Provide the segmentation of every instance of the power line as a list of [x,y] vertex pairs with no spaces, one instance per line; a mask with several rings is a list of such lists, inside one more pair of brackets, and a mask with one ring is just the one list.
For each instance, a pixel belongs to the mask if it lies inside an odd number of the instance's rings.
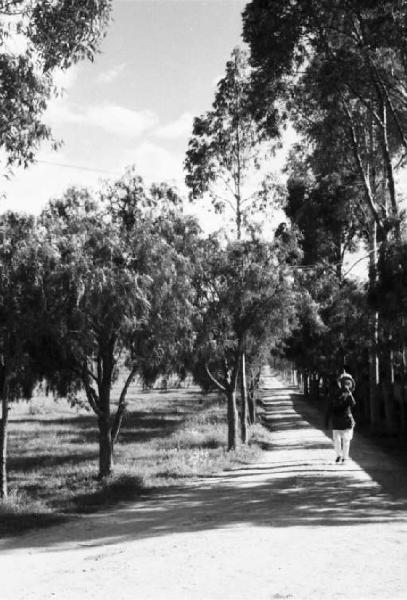
[[94,172],[106,175],[112,175],[117,176],[120,174],[117,172],[110,171],[78,165],[73,164],[56,162],[39,159],[35,161],[38,163],[66,168],[91,172]]

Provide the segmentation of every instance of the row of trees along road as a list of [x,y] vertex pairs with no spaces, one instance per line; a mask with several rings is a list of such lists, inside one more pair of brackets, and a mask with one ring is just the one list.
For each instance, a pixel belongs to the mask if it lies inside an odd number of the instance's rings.
[[[190,190],[190,200],[204,199],[212,204],[216,212],[226,214],[232,233],[226,253],[212,263],[206,276],[212,290],[205,319],[204,337],[210,336],[210,347],[213,351],[212,361],[223,363],[222,369],[217,365],[218,377],[213,376],[207,361],[206,369],[211,379],[226,396],[228,402],[229,448],[236,447],[237,425],[236,390],[240,373],[241,401],[241,439],[245,444],[248,439],[248,423],[255,420],[254,397],[247,391],[247,371],[250,375],[250,389],[259,381],[261,365],[257,358],[264,352],[264,345],[270,344],[270,332],[282,334],[295,312],[295,302],[285,311],[271,310],[281,303],[281,296],[295,294],[294,287],[289,291],[293,278],[283,274],[283,265],[287,264],[288,253],[294,261],[295,236],[287,235],[283,253],[281,239],[274,246],[264,247],[241,243],[242,237],[249,235],[254,239],[263,234],[262,225],[269,226],[265,214],[275,207],[279,186],[267,168],[270,157],[279,144],[275,106],[266,104],[262,113],[254,111],[252,96],[252,72],[247,51],[235,47],[226,66],[225,76],[219,80],[211,110],[195,119],[185,161],[186,183]],[[258,275],[262,263],[264,270],[264,280]],[[225,335],[229,343],[224,347]]]
[[[406,7],[404,2],[373,2],[369,0],[292,2],[252,0],[246,7],[243,17],[244,38],[249,43],[254,70],[253,89],[260,112],[271,104],[278,108],[280,124],[291,118],[305,143],[298,151],[298,156],[303,155],[303,171],[312,170],[316,192],[328,182],[335,196],[344,198],[343,206],[346,217],[342,231],[351,232],[368,244],[370,258],[369,285],[369,302],[366,297],[365,309],[369,312],[369,338],[361,337],[359,345],[368,351],[369,375],[369,398],[368,415],[373,428],[378,425],[381,418],[377,394],[380,378],[393,376],[395,354],[405,356],[404,342],[396,332],[405,319],[401,306],[398,320],[391,322],[384,317],[385,309],[376,292],[378,284],[378,254],[380,250],[384,262],[394,250],[399,258],[403,235],[402,193],[397,181],[397,170],[405,164],[407,146],[406,123],[407,56],[406,51]],[[338,353],[345,353],[338,339]],[[385,413],[389,412],[386,400]],[[403,271],[402,260],[398,266]]]
[[[206,389],[211,383],[227,397],[229,450],[237,447],[237,389],[241,389],[241,439],[247,442],[249,422],[254,420],[253,385],[271,349],[287,354],[303,372],[306,388],[318,388],[343,365],[352,367],[363,389],[366,374],[370,396],[361,408],[374,428],[384,418],[390,432],[396,407],[390,395],[377,396],[379,377],[407,382],[405,335],[405,224],[397,173],[406,160],[407,10],[403,2],[361,0],[293,2],[252,0],[243,12],[243,33],[251,52],[235,49],[219,83],[211,110],[195,119],[185,161],[186,181],[192,200],[207,199],[216,211],[230,216],[231,232],[204,237],[194,219],[182,215],[179,195],[166,185],[145,186],[132,170],[93,197],[87,190],[70,189],[62,199],[51,202],[37,221],[10,213],[2,216],[1,376],[2,410],[1,444],[3,496],[6,492],[6,455],[8,402],[30,394],[36,382],[45,381],[51,390],[74,400],[82,389],[99,425],[101,477],[113,469],[113,452],[125,411],[127,390],[136,374],[150,384],[161,374],[191,372]],[[3,10],[20,14],[11,23],[27,41],[26,54],[1,54],[9,90],[1,99],[4,134],[0,142],[10,165],[30,162],[41,139],[52,137],[40,118],[53,91],[52,78],[56,68],[65,68],[84,57],[92,58],[109,18],[110,2],[22,2],[10,0]],[[295,227],[280,226],[273,235],[267,231],[269,209],[282,190],[266,169],[271,155],[280,144],[280,133],[290,120],[301,137],[288,160],[288,182],[283,209]],[[368,248],[370,264],[368,289],[348,279],[343,258],[360,243]],[[112,404],[111,387],[121,370],[127,372],[120,396]],[[10,112],[19,106],[15,119]]]
[[[257,240],[224,244],[218,237],[204,238],[194,218],[182,215],[181,201],[176,192],[164,184],[147,188],[133,170],[128,170],[122,178],[105,186],[96,198],[84,189],[69,189],[61,199],[51,201],[36,220],[11,213],[2,214],[0,225],[3,235],[1,270],[2,292],[0,300],[2,369],[2,494],[7,493],[6,448],[8,403],[23,396],[29,398],[36,383],[43,382],[58,396],[68,397],[74,405],[83,390],[88,405],[95,414],[99,431],[99,475],[106,476],[113,470],[113,453],[125,412],[127,390],[136,375],[149,385],[160,375],[175,373],[182,379],[188,371],[206,373],[227,396],[229,423],[228,448],[236,448],[236,380],[243,350],[253,362],[259,359],[260,348],[289,330],[295,319],[295,284],[287,259],[294,263],[299,255],[295,234],[282,230],[271,243]],[[118,398],[111,398],[111,388],[120,375],[123,386]]]
[[[295,322],[296,283],[291,268],[300,256],[295,233],[282,229],[272,242],[262,242],[252,214],[267,205],[275,186],[260,168],[272,147],[270,133],[275,125],[275,110],[253,118],[249,109],[251,77],[247,53],[235,50],[218,87],[213,109],[196,121],[186,160],[188,185],[194,198],[211,191],[215,209],[222,212],[228,204],[233,210],[236,229],[234,242],[215,235],[205,240],[195,220],[182,214],[179,195],[165,184],[146,187],[131,169],[119,180],[106,185],[96,196],[83,189],[70,188],[61,199],[51,201],[37,220],[9,212],[1,216],[0,383],[2,406],[0,434],[1,450],[0,495],[7,496],[7,436],[10,401],[30,397],[37,383],[44,382],[49,390],[76,403],[81,390],[95,414],[99,430],[99,474],[106,477],[113,469],[113,452],[125,412],[127,391],[136,374],[150,385],[161,374],[177,373],[183,378],[189,368],[206,388],[212,381],[228,398],[229,450],[237,445],[236,387],[239,370],[243,393],[242,440],[248,440],[248,412],[252,423],[255,417],[254,403],[247,409],[246,369],[251,373],[249,395],[252,401],[262,362],[268,356],[268,346],[287,333]],[[110,0],[37,1],[11,0],[1,6],[1,24],[3,92],[0,100],[2,129],[0,144],[6,158],[4,170],[32,162],[41,142],[47,139],[57,148],[58,144],[41,118],[51,97],[58,92],[53,82],[56,71],[66,69],[83,58],[93,59],[110,18]],[[120,373],[126,372],[119,398],[112,403],[111,388]],[[262,176],[254,181],[248,176],[254,166]],[[253,241],[241,241],[243,232],[249,232]]]

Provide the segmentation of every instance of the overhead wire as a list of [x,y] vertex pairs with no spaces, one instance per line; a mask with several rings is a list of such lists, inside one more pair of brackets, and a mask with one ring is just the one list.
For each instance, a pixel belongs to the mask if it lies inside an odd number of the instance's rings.
[[65,168],[69,168],[83,171],[94,172],[106,175],[111,175],[117,176],[121,175],[117,172],[109,171],[101,169],[72,164],[59,162],[49,161],[41,159],[38,159],[34,162],[52,166],[56,166]]

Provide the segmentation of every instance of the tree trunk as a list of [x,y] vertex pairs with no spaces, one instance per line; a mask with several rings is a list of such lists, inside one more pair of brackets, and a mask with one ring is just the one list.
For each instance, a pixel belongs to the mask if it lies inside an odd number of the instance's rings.
[[[380,382],[379,369],[378,342],[379,332],[379,315],[377,311],[373,311],[370,320],[370,335],[369,358],[369,398],[370,404],[369,408],[370,416],[370,426],[373,431],[377,429],[379,421],[379,417],[377,403],[377,394],[378,386]],[[376,282],[377,266],[377,224],[373,221],[370,233],[370,246],[369,285],[372,290]]]
[[407,354],[406,347],[403,343],[402,350],[402,379],[400,405],[400,433],[404,434],[406,430],[406,399],[406,390],[407,378],[406,374],[407,370]]
[[0,451],[1,455],[0,462],[1,460],[0,479],[0,498],[6,498],[8,494],[7,469],[7,453],[8,429],[9,407],[8,394],[6,378],[5,377],[3,384],[1,403],[2,409],[0,424]]
[[256,423],[257,419],[257,406],[256,397],[255,392],[256,394],[255,386],[251,385],[249,390],[248,397],[248,413],[249,423],[252,425]]
[[391,386],[390,386],[387,381],[382,383],[381,387],[381,391],[383,399],[384,407],[385,419],[386,433],[390,434],[394,433],[394,426],[393,403],[393,399]]
[[247,389],[246,372],[246,368],[245,353],[243,353],[241,359],[241,368],[242,366],[241,375],[241,440],[243,444],[247,444],[248,440],[248,400]]
[[111,474],[113,467],[113,448],[110,397],[111,389],[111,375],[110,362],[105,359],[102,370],[103,374],[99,379],[99,401],[100,411],[98,416],[99,436],[99,477],[105,477]]
[[227,390],[227,401],[228,405],[227,409],[228,421],[228,450],[235,450],[237,446],[238,426],[238,417],[236,401],[236,392],[234,386]]
[[309,400],[309,376],[308,372],[304,371],[303,376],[303,391],[305,399]]
[[107,418],[103,415],[98,418],[99,434],[99,477],[102,478],[111,474],[113,469],[113,446],[112,441],[110,419],[105,419]]
[[[390,346],[389,353],[389,362],[388,366],[389,370],[388,379],[388,384],[386,381],[385,386],[386,390],[384,394],[384,402],[386,425],[386,432],[389,434],[393,434],[395,431],[395,418],[394,385],[395,381],[394,374],[394,353],[392,348]],[[389,337],[389,344],[393,343],[392,342],[391,334]]]

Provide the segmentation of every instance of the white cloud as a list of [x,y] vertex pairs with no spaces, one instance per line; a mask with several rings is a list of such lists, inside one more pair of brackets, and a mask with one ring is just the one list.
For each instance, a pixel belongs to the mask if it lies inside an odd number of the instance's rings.
[[138,111],[126,108],[118,105],[108,104],[91,106],[85,109],[73,108],[61,100],[50,104],[46,114],[46,120],[54,125],[66,123],[79,124],[96,127],[102,129],[107,132],[126,137],[136,137],[154,128],[158,122],[158,117],[152,110],[144,110]]
[[150,110],[137,111],[116,105],[105,105],[103,106],[95,106],[88,108],[85,114],[86,121],[91,125],[102,128],[106,131],[120,135],[131,137],[137,136],[154,127],[158,121],[156,114]]
[[135,164],[137,172],[147,181],[152,182],[167,181],[176,183],[180,187],[183,182],[183,172],[182,168],[183,158],[183,154],[178,154],[170,152],[158,145],[148,141],[141,144],[134,149],[126,152],[126,160],[125,164]]
[[182,114],[179,118],[174,121],[160,127],[159,126],[155,132],[155,136],[165,139],[174,139],[190,135],[192,133],[193,115],[187,112]]
[[99,74],[96,79],[96,83],[106,84],[110,83],[117,79],[122,72],[123,72],[126,67],[126,63],[122,63],[112,67],[112,68],[105,71]]
[[34,214],[38,214],[50,199],[62,195],[67,188],[73,185],[77,186],[98,187],[103,176],[95,172],[64,167],[65,158],[62,154],[48,153],[41,153],[38,158],[40,162],[44,159],[45,163],[39,162],[26,169],[16,169],[13,176],[9,180],[1,179],[1,188],[6,197],[0,200],[0,212],[7,210],[20,211]]

